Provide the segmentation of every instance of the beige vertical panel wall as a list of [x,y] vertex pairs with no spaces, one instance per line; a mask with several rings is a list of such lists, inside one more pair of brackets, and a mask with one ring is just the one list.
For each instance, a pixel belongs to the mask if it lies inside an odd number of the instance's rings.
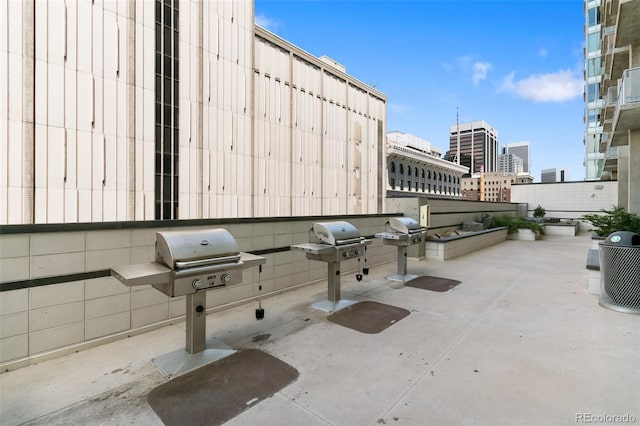
[[255,216],[377,213],[381,191],[379,177],[386,167],[379,148],[384,142],[386,109],[384,96],[330,65],[260,28],[256,28],[254,74],[254,131],[255,138],[254,159],[257,164],[254,170]]
[[[179,219],[324,214],[373,213],[381,209],[384,196],[379,180],[385,166],[379,147],[386,132],[385,96],[326,63],[260,28],[255,28],[253,1],[180,1],[179,28]],[[0,165],[8,173],[0,173],[0,224],[154,220],[155,178],[155,2],[112,1],[26,0],[0,3]]]
[[[110,221],[153,218],[153,173],[154,137],[153,132],[154,6],[152,2],[128,2],[123,0],[103,2],[49,1],[2,2],[0,15],[3,37],[0,43],[0,78],[3,94],[0,98],[0,136],[3,155],[0,160],[8,172],[0,183],[2,203],[0,223],[44,223]],[[29,56],[31,45],[35,56]]]

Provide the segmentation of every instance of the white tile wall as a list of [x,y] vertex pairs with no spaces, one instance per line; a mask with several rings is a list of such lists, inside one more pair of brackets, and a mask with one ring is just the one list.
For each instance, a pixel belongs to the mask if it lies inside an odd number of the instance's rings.
[[30,355],[78,343],[84,341],[84,321],[53,328],[49,328],[42,330],[33,332],[29,334],[29,353]]
[[138,287],[134,287],[131,296],[131,305],[132,309],[136,309],[158,304],[163,303],[167,304],[169,299],[166,295],[152,287],[145,287],[146,288]]
[[85,281],[85,300],[97,299],[98,298],[120,294],[129,294],[131,291],[130,287],[126,286],[113,277],[104,277],[100,278]]
[[84,302],[76,302],[61,305],[57,305],[39,309],[31,309],[30,314],[30,331],[32,332],[75,323],[82,323],[84,320]]
[[20,289],[8,291],[0,292],[0,315],[5,315],[29,310],[29,289]]
[[77,282],[72,282],[43,286],[30,288],[30,309],[37,309],[52,306],[65,304],[82,301],[84,300],[84,291],[85,285],[84,281],[75,281]]
[[36,278],[50,276],[62,275],[86,271],[85,270],[85,252],[81,252],[77,253],[66,253],[49,255],[31,256],[30,275],[31,278]]
[[30,234],[30,253],[32,256],[61,253],[84,252],[85,248],[85,236],[83,232],[77,232],[61,233],[58,232],[54,233],[36,233]]
[[85,312],[84,316],[87,320],[111,315],[124,312],[130,312],[131,308],[131,298],[130,294],[126,293],[124,294],[120,294],[102,297],[95,299],[87,300],[84,305]]
[[85,324],[85,339],[89,340],[105,336],[127,330],[131,328],[130,315],[130,311],[124,312],[87,320]]
[[169,318],[175,318],[186,314],[186,299],[185,295],[180,297],[172,298],[169,301]]
[[91,251],[87,251],[86,256],[86,269],[89,271],[104,269],[108,269],[118,265],[126,265],[131,263],[131,248],[119,248],[117,249],[97,250]]
[[[88,251],[97,250],[121,248],[127,248],[131,246],[131,231],[127,230],[110,230],[108,231],[90,231],[86,232],[86,242]],[[155,235],[154,240],[155,242]]]
[[13,258],[0,259],[0,282],[20,280],[25,280],[29,278],[29,257],[19,257]]
[[29,337],[27,334],[23,334],[0,340],[0,362],[4,362],[29,356]]
[[143,307],[144,308],[133,309],[131,312],[131,328],[133,329],[165,320],[169,319],[169,305],[166,301],[165,303]]
[[28,312],[26,311],[19,312],[5,315],[0,315],[0,339],[2,339],[28,333],[29,329]]
[[20,257],[29,255],[29,234],[17,234],[15,235],[0,235],[0,258],[9,258]]

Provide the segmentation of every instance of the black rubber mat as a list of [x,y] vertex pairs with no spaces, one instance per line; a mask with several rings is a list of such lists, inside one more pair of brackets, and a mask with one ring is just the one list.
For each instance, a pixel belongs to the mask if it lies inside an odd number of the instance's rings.
[[254,349],[246,349],[213,363],[178,377],[153,389],[147,396],[147,401],[166,426],[181,425],[218,425],[226,422],[252,406],[269,397],[297,379],[298,373],[296,369],[267,353]]
[[420,276],[405,283],[406,286],[411,287],[427,290],[439,292],[445,292],[450,290],[456,286],[461,283],[460,281],[437,277],[427,276]]
[[329,321],[360,332],[370,334],[374,334],[379,333],[410,314],[409,310],[371,301],[364,301],[351,305],[332,314],[327,317]]

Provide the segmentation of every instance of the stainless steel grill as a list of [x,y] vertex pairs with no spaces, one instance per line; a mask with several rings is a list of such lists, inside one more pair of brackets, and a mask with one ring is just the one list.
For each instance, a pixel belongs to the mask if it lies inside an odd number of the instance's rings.
[[[328,300],[312,304],[318,309],[330,312],[334,312],[355,302],[340,299],[340,292],[341,278],[340,265],[342,261],[364,257],[366,262],[366,246],[372,242],[361,236],[357,228],[349,222],[343,221],[335,221],[331,222],[316,222],[309,231],[309,243],[292,245],[290,249],[305,252],[308,259],[313,260],[327,262],[328,266]],[[357,276],[360,281],[363,275],[359,273]]]
[[416,220],[408,217],[397,217],[389,219],[385,226],[385,232],[377,233],[374,236],[383,240],[383,244],[388,245],[397,246],[397,273],[386,278],[395,281],[405,282],[417,277],[416,275],[407,274],[407,248],[412,245],[421,244],[425,242],[427,232],[426,228],[420,226]]
[[155,262],[114,267],[111,271],[112,275],[127,286],[150,285],[171,297],[186,296],[186,350],[190,355],[206,350],[206,291],[223,288],[243,282],[242,270],[264,264],[266,258],[239,251],[237,243],[231,234],[223,229],[208,229],[208,230],[156,232]]

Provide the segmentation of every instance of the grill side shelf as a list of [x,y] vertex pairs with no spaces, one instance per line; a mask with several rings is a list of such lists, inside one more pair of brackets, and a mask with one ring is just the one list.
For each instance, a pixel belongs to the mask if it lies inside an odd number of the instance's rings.
[[165,284],[170,282],[172,277],[172,271],[168,268],[157,263],[151,262],[147,263],[117,266],[111,269],[111,275],[127,286],[151,285],[158,284]]

